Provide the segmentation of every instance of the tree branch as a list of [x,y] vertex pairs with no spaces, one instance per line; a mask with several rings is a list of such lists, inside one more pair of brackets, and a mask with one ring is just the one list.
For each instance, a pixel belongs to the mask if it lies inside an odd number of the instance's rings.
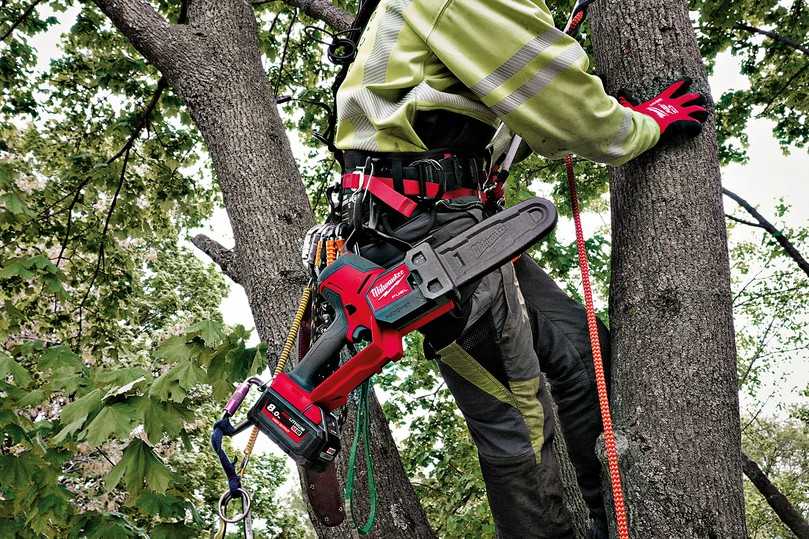
[[797,249],[784,235],[784,234],[765,218],[749,203],[738,195],[723,187],[721,192],[732,199],[749,213],[759,224],[764,229],[779,243],[784,250],[809,277],[809,263],[801,254]]
[[763,228],[763,226],[757,223],[738,218],[729,214],[725,214],[725,217],[730,220],[738,223],[753,227],[762,228]]
[[782,95],[783,91],[791,87],[793,82],[805,72],[809,67],[809,62],[806,62],[804,66],[792,75],[772,96],[765,107],[756,117],[761,117],[768,113],[773,104],[775,103],[776,99]]
[[774,484],[769,479],[756,462],[742,451],[742,465],[744,473],[758,490],[783,523],[800,539],[809,539],[809,524]]
[[5,41],[16,29],[19,25],[27,19],[36,7],[43,0],[34,0],[23,12],[11,25],[7,31],[0,38],[0,42]]
[[[127,154],[143,130],[148,124],[151,118],[151,115],[159,102],[161,96],[167,85],[165,78],[161,77],[158,82],[154,93],[149,102],[139,116],[131,133],[127,140],[120,150],[107,160],[105,164],[110,165],[123,155]],[[73,210],[81,195],[83,189],[90,182],[90,175],[78,185],[68,209],[68,216],[65,233],[57,260],[55,264],[58,267],[63,259],[71,234]]]
[[77,349],[81,348],[81,342],[83,326],[83,310],[86,302],[89,296],[92,291],[105,259],[105,249],[107,236],[112,215],[113,215],[120,193],[124,185],[126,176],[126,170],[129,162],[130,150],[132,148],[127,148],[123,155],[123,161],[118,183],[105,219],[104,226],[102,231],[95,269],[89,285],[78,307],[79,319],[79,326],[77,336]]
[[99,9],[108,17],[123,35],[127,37],[136,49],[163,72],[171,64],[176,61],[177,36],[171,24],[164,18],[145,0],[93,0]]
[[192,243],[218,265],[224,274],[231,278],[236,283],[240,283],[240,276],[237,267],[237,256],[235,250],[226,248],[215,240],[203,234],[200,234],[191,239]]
[[743,23],[739,23],[734,26],[738,29],[757,34],[763,35],[789,47],[804,53],[804,54],[809,55],[809,47],[806,46],[794,40],[771,31],[755,27]]
[[273,94],[277,96],[281,80],[283,76],[284,68],[291,32],[296,22],[297,22],[299,10],[295,9],[289,24],[287,30],[277,75],[273,85]]
[[[336,6],[327,0],[282,0],[289,6],[300,9],[304,13],[309,16],[324,22],[333,29],[337,31],[344,31],[350,28],[353,21],[353,16],[347,12]],[[259,5],[266,2],[258,1],[252,5]]]

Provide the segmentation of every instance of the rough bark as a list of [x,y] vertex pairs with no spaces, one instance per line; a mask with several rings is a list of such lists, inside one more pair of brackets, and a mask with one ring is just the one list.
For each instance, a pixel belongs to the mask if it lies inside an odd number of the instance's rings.
[[[95,0],[97,4],[140,53],[159,69],[172,88],[185,102],[208,147],[234,235],[235,247],[229,251],[203,240],[196,243],[208,247],[207,252],[225,257],[227,271],[237,277],[247,295],[259,335],[269,348],[271,365],[283,342],[300,293],[308,279],[299,262],[299,246],[304,233],[313,223],[312,214],[271,89],[261,62],[256,20],[250,3],[237,0],[192,0],[188,6],[188,25],[171,25],[144,0]],[[414,530],[429,530],[429,525],[401,465],[384,417],[378,412],[372,416],[375,460],[391,488],[380,489],[378,530],[386,530],[386,537],[414,537]],[[346,536],[346,527],[338,535],[314,522],[320,537]]]
[[[743,496],[735,350],[727,246],[713,121],[709,121],[701,137],[654,150],[627,165],[610,171],[613,246],[610,315],[613,343],[612,402],[616,426],[626,443],[621,460],[633,537],[651,538],[746,538]],[[672,2],[600,0],[593,4],[591,27],[598,69],[611,93],[623,87],[646,99],[684,74],[695,80],[695,88],[709,96],[707,81],[685,1]]]
[[809,523],[774,484],[768,478],[755,461],[742,452],[743,469],[745,474],[761,494],[780,519],[795,535],[799,539],[809,539]]
[[[562,432],[562,428],[558,414],[558,406],[554,401],[551,410],[557,430],[553,439],[553,453],[559,465],[563,499],[564,504],[569,516],[572,529],[575,535],[575,539],[585,539],[590,525],[589,510],[584,500],[577,481],[576,471],[569,456],[565,437]],[[552,390],[547,378],[543,375],[542,380],[546,392],[551,396]]]
[[[369,404],[371,412],[371,449],[374,463],[376,484],[379,497],[377,509],[378,521],[372,532],[364,537],[375,538],[402,538],[429,539],[435,536],[417,499],[406,493],[413,490],[406,474],[382,410],[373,392],[369,396]],[[357,456],[357,474],[354,488],[355,494],[354,502],[356,515],[359,525],[364,524],[369,513],[367,471],[364,462],[364,454],[361,443]],[[342,437],[343,448],[337,461],[338,474],[342,479],[346,476],[350,444],[354,436],[356,405],[350,401],[348,419],[343,428]],[[346,502],[347,517],[342,525],[333,528],[317,527],[319,538],[340,539],[357,536],[351,518],[350,508]],[[378,425],[383,425],[384,429],[379,429]]]

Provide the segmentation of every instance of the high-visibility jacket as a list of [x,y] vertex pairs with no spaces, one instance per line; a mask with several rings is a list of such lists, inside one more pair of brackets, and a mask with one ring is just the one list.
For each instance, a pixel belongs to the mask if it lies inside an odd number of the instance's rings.
[[513,132],[519,133],[534,151],[549,158],[559,158],[569,151],[594,161],[620,165],[657,144],[660,129],[651,118],[624,107],[606,93],[600,79],[587,73],[589,60],[578,42],[555,27],[550,11],[542,0],[382,0],[364,31],[355,60],[337,94],[338,123],[335,142],[338,148],[380,152],[418,152],[428,149],[416,133],[414,126],[417,111],[448,110],[495,126],[500,118]]

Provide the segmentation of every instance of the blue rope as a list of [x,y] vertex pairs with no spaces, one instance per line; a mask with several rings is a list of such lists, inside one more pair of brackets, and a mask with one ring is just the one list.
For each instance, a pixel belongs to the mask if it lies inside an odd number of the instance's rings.
[[228,481],[229,490],[232,496],[238,496],[238,491],[241,487],[240,477],[236,471],[235,465],[236,461],[231,461],[222,448],[223,437],[226,436],[230,437],[237,433],[236,429],[232,425],[228,417],[224,417],[216,422],[211,437],[211,444],[218,457],[222,467],[227,477]]

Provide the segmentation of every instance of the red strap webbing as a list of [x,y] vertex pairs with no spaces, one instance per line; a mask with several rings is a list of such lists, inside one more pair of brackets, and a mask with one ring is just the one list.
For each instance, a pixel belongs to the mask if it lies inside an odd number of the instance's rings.
[[[393,188],[394,182],[393,178],[377,176],[363,175],[359,172],[349,172],[342,175],[342,188],[347,189],[363,189],[367,188],[369,192],[391,208],[410,218],[418,205],[407,196],[421,196],[421,181],[413,179],[403,179],[403,194]],[[448,200],[463,196],[478,196],[478,190],[467,188],[457,188],[442,194],[441,199]],[[425,181],[423,196],[430,199],[438,198],[440,191],[440,183]]]

